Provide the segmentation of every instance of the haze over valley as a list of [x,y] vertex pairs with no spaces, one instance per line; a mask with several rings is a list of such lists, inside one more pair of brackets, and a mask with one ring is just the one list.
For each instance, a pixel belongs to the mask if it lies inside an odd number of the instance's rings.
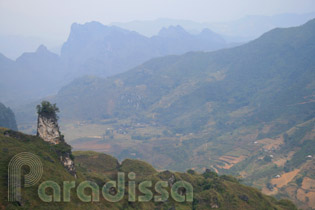
[[[42,208],[49,209],[171,209],[298,209],[308,210],[315,209],[315,58],[315,13],[311,9],[312,2],[305,0],[304,6],[290,1],[286,4],[278,2],[284,9],[274,6],[272,11],[261,3],[233,4],[235,8],[215,11],[214,7],[221,8],[222,2],[207,7],[214,13],[210,14],[196,4],[183,3],[187,8],[183,7],[179,17],[175,9],[169,13],[169,7],[155,6],[161,16],[154,16],[154,5],[150,5],[152,16],[139,13],[139,19],[128,18],[129,13],[120,13],[122,18],[110,18],[113,14],[107,10],[108,20],[94,7],[99,17],[88,21],[72,21],[76,13],[71,18],[64,16],[65,23],[61,23],[58,16],[49,29],[50,35],[44,34],[45,27],[33,30],[42,38],[33,38],[27,27],[23,28],[12,18],[12,31],[25,31],[9,40],[8,32],[0,34],[0,154],[0,186],[0,209]],[[132,202],[124,198],[116,203],[83,203],[77,198],[68,203],[55,203],[50,206],[38,200],[36,189],[22,187],[23,199],[14,203],[7,200],[8,166],[10,159],[19,152],[30,152],[37,155],[46,167],[43,176],[61,183],[62,179],[73,180],[90,180],[101,186],[107,181],[117,178],[117,173],[135,173],[137,184],[144,180],[165,181],[172,187],[176,181],[183,180],[190,183],[194,189],[195,196],[191,202],[176,203],[174,199],[163,202],[150,201],[146,203]],[[6,2],[0,10],[6,11],[3,15],[11,14],[12,5]],[[189,190],[179,188],[177,193],[188,196]],[[48,18],[34,8],[34,14]],[[68,26],[69,35],[61,41]],[[243,13],[244,8],[254,12]],[[66,11],[61,7],[60,16]],[[263,12],[255,12],[259,6]],[[161,14],[173,14],[165,18]],[[58,26],[61,31],[53,32]],[[31,18],[25,11],[25,18]],[[76,6],[84,11],[81,4]],[[0,22],[8,30],[7,24]],[[193,9],[187,10],[189,4]]]

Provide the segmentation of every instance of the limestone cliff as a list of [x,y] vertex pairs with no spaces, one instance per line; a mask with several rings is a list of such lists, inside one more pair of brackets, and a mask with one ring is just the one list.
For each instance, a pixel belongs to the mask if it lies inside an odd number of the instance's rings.
[[69,173],[75,177],[76,177],[76,171],[74,162],[71,157],[72,155],[71,150],[70,152],[66,152],[60,155],[60,160],[61,162],[68,171]]
[[58,144],[62,141],[64,141],[59,130],[59,125],[58,127],[57,119],[55,118],[39,114],[38,116],[37,131],[37,136],[41,137],[44,140],[50,143],[54,144]]
[[63,136],[60,131],[58,124],[58,118],[56,112],[60,111],[59,110],[54,103],[53,105],[46,101],[43,101],[41,104],[37,106],[38,115],[37,130],[37,136],[41,137],[45,141],[53,144],[56,151],[59,156],[61,162],[64,166],[69,172],[71,174],[76,177],[76,172],[70,145],[66,143]]

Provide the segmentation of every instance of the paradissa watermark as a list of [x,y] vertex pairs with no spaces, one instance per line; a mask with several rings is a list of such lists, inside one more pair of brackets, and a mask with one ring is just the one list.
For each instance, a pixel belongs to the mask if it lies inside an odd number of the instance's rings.
[[[117,181],[109,181],[102,186],[99,185],[92,181],[83,181],[77,185],[75,181],[63,181],[62,191],[59,184],[51,180],[42,182],[38,187],[38,195],[41,200],[45,202],[71,202],[71,190],[76,188],[77,197],[83,202],[99,202],[101,193],[104,199],[110,202],[118,202],[124,198],[126,187],[125,173],[121,172],[117,172]],[[11,160],[8,166],[8,201],[21,201],[21,179],[22,181],[21,171],[23,166],[29,166],[29,173],[24,176],[24,187],[30,187],[36,185],[42,177],[43,171],[43,166],[38,156],[27,152],[23,152],[14,156]],[[131,171],[128,175],[128,182],[127,186],[128,190],[128,202],[148,202],[154,199],[154,202],[166,202],[169,198],[169,193],[167,189],[170,184],[166,181],[157,181],[154,186],[154,191],[159,195],[153,195],[151,188],[153,188],[152,181],[144,181],[139,183],[137,189],[136,184],[136,174]],[[170,193],[173,200],[177,202],[193,202],[193,188],[191,184],[185,181],[178,181],[171,185]],[[46,189],[51,189],[53,193],[50,195],[46,193]],[[86,189],[90,189],[90,193],[86,193]],[[61,190],[63,195],[63,199],[61,199]],[[142,193],[137,197],[137,192]]]

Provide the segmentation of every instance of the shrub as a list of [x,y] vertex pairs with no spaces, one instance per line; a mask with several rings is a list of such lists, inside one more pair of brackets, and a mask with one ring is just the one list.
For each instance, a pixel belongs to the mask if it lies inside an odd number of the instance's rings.
[[47,117],[51,117],[55,119],[57,119],[57,113],[59,112],[59,108],[55,105],[57,104],[52,104],[48,101],[43,101],[42,100],[41,105],[37,105],[36,107],[38,115]]

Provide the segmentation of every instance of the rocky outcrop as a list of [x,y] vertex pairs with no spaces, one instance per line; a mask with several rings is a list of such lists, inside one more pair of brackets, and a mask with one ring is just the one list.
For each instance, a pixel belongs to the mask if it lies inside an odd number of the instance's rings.
[[76,177],[76,171],[74,162],[72,157],[71,148],[64,140],[63,136],[60,131],[58,126],[57,117],[54,115],[47,115],[40,114],[38,115],[37,132],[37,136],[41,137],[44,141],[48,142],[54,145],[58,145],[60,147],[56,147],[56,151],[59,156],[60,160],[63,165],[68,171],[70,174]]
[[170,187],[171,185],[171,188],[176,181],[176,178],[174,173],[173,173],[168,170],[164,171],[160,173],[159,172],[159,177],[163,180],[167,181]]
[[59,127],[56,118],[47,116],[39,115],[38,117],[37,132],[37,136],[41,137],[44,140],[50,143],[55,144],[59,144],[59,143],[64,141],[59,130]]
[[71,152],[67,152],[60,155],[60,160],[61,162],[71,175],[73,175],[76,179],[76,171],[75,167],[74,162],[71,157]]

